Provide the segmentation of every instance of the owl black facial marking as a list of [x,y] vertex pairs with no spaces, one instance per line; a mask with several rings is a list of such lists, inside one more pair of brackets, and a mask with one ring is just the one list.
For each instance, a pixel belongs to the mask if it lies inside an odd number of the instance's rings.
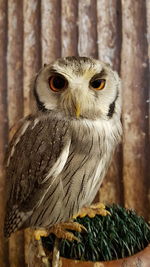
[[35,89],[34,92],[34,94],[36,101],[38,109],[43,112],[46,112],[47,110],[42,102],[40,101],[37,93]]
[[115,111],[115,104],[119,94],[119,92],[117,92],[117,94],[114,100],[109,106],[109,110],[107,115],[109,118],[113,118],[112,117]]
[[36,84],[38,76],[38,74],[35,80],[35,84],[34,87],[33,92],[37,105],[38,109],[43,112],[46,112],[47,110],[45,107],[43,102],[41,101],[40,100],[36,91]]

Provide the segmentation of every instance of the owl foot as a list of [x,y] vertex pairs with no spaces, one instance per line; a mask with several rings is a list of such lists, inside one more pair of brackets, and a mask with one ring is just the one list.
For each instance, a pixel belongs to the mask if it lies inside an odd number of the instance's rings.
[[105,209],[105,205],[102,203],[98,203],[91,205],[92,206],[82,208],[80,212],[72,218],[76,218],[79,217],[81,218],[87,216],[91,218],[95,217],[97,215],[105,216],[107,215],[111,215],[110,212]]
[[87,231],[85,227],[82,225],[76,222],[69,222],[67,223],[63,223],[57,224],[51,227],[49,231],[48,230],[49,234],[52,233],[56,235],[58,239],[59,238],[66,239],[70,241],[71,241],[75,240],[79,242],[80,240],[72,233],[66,230],[73,230],[79,232],[83,231]]

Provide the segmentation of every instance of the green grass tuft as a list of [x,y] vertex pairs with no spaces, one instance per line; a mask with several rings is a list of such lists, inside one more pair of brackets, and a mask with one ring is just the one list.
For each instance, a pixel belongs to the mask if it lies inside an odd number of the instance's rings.
[[[60,255],[67,258],[90,261],[105,261],[117,259],[130,256],[138,252],[146,247],[150,242],[150,225],[144,221],[143,217],[137,215],[134,211],[123,208],[118,205],[114,205],[110,206],[107,206],[107,210],[112,214],[105,217],[97,215],[93,218],[86,216],[83,218],[78,218],[74,220],[85,226],[88,231],[87,233],[83,232],[81,233],[73,232],[82,242],[75,242],[77,241],[70,242],[66,240],[60,240]],[[43,237],[42,240],[44,246],[50,251],[52,251],[55,237],[52,233],[49,237]]]

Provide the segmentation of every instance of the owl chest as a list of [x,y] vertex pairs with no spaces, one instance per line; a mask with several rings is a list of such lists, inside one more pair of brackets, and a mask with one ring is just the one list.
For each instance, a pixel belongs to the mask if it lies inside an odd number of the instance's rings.
[[110,154],[108,154],[107,150],[104,143],[101,147],[99,143],[100,142],[95,142],[95,145],[93,142],[93,148],[89,154],[87,154],[87,161],[84,167],[84,170],[82,174],[81,187],[81,196],[82,194],[80,205],[83,206],[87,206],[91,204],[95,197],[106,174],[108,167],[110,163]]
[[76,198],[80,199],[80,203],[85,202],[89,203],[94,196],[98,189],[101,181],[104,175],[104,173],[109,161],[109,157],[108,155],[110,150],[110,146],[108,147],[108,142],[106,136],[101,133],[96,127],[79,127],[77,131],[74,132],[70,149],[70,153],[63,173],[63,178],[64,176],[63,182],[65,191],[70,192],[71,199]]
[[86,159],[87,157],[87,161],[92,161],[94,164],[94,161],[98,161],[111,151],[112,147],[112,145],[110,141],[111,137],[98,123],[90,123],[84,124],[77,128],[73,133],[71,146],[73,147],[70,149],[75,151],[79,158],[85,157]]

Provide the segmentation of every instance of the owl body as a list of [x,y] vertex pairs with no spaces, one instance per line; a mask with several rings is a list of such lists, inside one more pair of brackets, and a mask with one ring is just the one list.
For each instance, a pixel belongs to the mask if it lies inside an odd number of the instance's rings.
[[[118,75],[104,64],[98,61],[86,58],[76,58],[72,57],[59,60],[55,63],[42,69],[37,76],[34,82],[32,89],[36,108],[32,115],[27,117],[16,133],[9,146],[9,150],[7,156],[7,167],[6,171],[8,188],[8,197],[4,231],[6,236],[21,228],[30,227],[44,227],[48,228],[57,223],[67,221],[84,206],[90,204],[93,200],[108,169],[112,156],[116,146],[120,140],[121,134],[120,111],[120,88]],[[110,91],[106,88],[98,89],[95,87],[101,85],[101,81],[107,81],[108,77],[116,82],[109,96],[102,90]]]

